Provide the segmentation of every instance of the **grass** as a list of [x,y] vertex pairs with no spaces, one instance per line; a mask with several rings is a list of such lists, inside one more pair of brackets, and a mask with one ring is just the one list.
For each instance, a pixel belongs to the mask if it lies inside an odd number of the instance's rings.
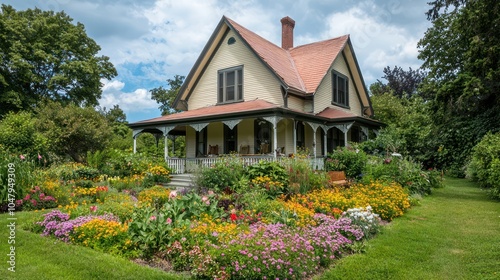
[[[79,246],[69,245],[51,238],[47,238],[21,229],[21,225],[33,216],[33,213],[25,212],[14,213],[17,220],[15,240],[15,244],[8,244],[9,231],[7,225],[12,221],[6,220],[9,216],[5,214],[0,215],[0,247],[2,279],[66,279],[143,279],[183,279],[180,275],[169,274],[159,270],[136,264],[126,259],[98,252],[91,249]],[[10,266],[7,262],[10,251],[10,246],[15,246],[16,262],[15,273],[7,270]]]
[[[421,205],[413,207],[408,213],[384,227],[383,232],[373,239],[367,242],[366,252],[345,257],[336,262],[334,267],[327,271],[316,279],[500,279],[500,204],[487,198],[486,193],[469,181],[457,179],[447,179],[445,188],[435,190],[434,194],[422,200]],[[122,258],[105,254],[83,247],[70,245],[20,229],[22,224],[32,219],[33,213],[26,212],[17,212],[16,245],[16,273],[9,272],[7,263],[9,250],[7,226],[9,222],[7,214],[0,215],[0,247],[2,279],[177,279],[183,279],[181,275],[169,274],[159,270],[139,265]]]
[[382,233],[368,242],[365,253],[352,255],[339,260],[334,267],[323,274],[317,279],[500,279],[500,203],[490,200],[484,191],[480,189],[473,183],[466,180],[446,178],[445,188],[435,190],[432,195],[423,199],[421,205],[414,207],[402,217],[395,220],[383,229]]

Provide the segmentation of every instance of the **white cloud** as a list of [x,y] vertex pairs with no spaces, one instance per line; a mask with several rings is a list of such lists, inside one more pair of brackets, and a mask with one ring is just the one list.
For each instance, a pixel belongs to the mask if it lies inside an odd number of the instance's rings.
[[[422,34],[412,34],[406,29],[396,23],[392,13],[379,7],[366,8],[366,3],[353,7],[344,12],[331,14],[326,21],[327,28],[323,35],[330,38],[346,34],[350,34],[352,43],[366,82],[368,86],[372,83],[381,78],[383,68],[387,66],[393,67],[396,65],[406,69],[409,67],[415,69],[420,66],[420,62],[416,59],[418,54],[417,43]],[[373,13],[373,9],[380,11]]]
[[[128,115],[128,114],[136,112],[148,112],[152,110],[158,110],[158,105],[155,101],[151,99],[151,95],[149,91],[145,89],[137,89],[132,92],[124,92],[123,90],[125,83],[115,80],[110,81],[106,80],[100,81],[104,84],[102,89],[103,91],[101,98],[99,101],[101,107],[111,108],[115,105],[119,105],[122,110]],[[159,110],[158,113],[159,116]]]

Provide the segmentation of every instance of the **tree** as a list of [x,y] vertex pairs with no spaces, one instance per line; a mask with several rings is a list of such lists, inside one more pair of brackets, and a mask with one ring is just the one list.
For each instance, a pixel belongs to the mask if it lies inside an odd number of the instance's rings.
[[63,156],[70,156],[75,162],[83,162],[88,152],[92,152],[104,149],[108,143],[112,135],[112,129],[104,116],[91,107],[82,108],[72,104],[64,106],[59,103],[53,102],[49,102],[37,109],[37,125],[38,129],[45,137],[51,141],[51,149],[57,154]]
[[17,113],[10,113],[6,115],[4,119],[0,121],[0,145],[2,149],[6,149],[12,152],[22,154],[30,154],[34,155],[41,154],[45,155],[47,143],[47,139],[44,137],[37,131],[36,120],[30,112],[21,112]]
[[372,105],[376,114],[377,119],[387,124],[375,141],[380,143],[381,147],[390,152],[398,152],[406,156],[409,156],[423,163],[429,167],[435,167],[434,162],[429,160],[430,156],[429,154],[432,150],[429,145],[430,138],[433,127],[432,117],[429,104],[417,95],[410,98],[400,98],[390,93],[375,95],[371,97]]
[[500,34],[498,30],[500,23],[500,2],[496,0],[437,0],[430,3],[432,8],[427,12],[428,19],[432,21],[433,26],[428,29],[424,36],[419,42],[420,52],[419,56],[424,62],[422,67],[428,71],[428,75],[425,80],[426,90],[434,95],[438,107],[451,114],[468,114],[472,116],[494,107],[500,107]]
[[125,113],[118,105],[114,105],[111,109],[107,110],[106,107],[99,109],[100,114],[104,116],[112,130],[113,134],[112,138],[108,147],[116,149],[125,150],[131,148],[133,144],[132,139],[132,130],[128,127]]
[[87,36],[83,24],[79,23],[74,25],[71,18],[63,12],[43,11],[39,9],[29,9],[25,11],[17,11],[10,6],[2,5],[0,16],[0,117],[10,111],[33,110],[43,100],[52,100],[66,104],[73,103],[77,105],[96,106],[101,95],[101,79],[111,79],[117,75],[117,71],[106,56],[96,56],[100,49],[95,41]]
[[454,175],[464,176],[464,166],[469,160],[472,149],[486,133],[500,131],[500,34],[498,30],[500,23],[500,2],[495,0],[437,0],[430,3],[431,7],[427,13],[428,18],[433,24],[418,43],[420,49],[419,58],[423,60],[423,68],[429,73],[422,83],[422,90],[432,97],[433,119],[435,126],[433,133],[433,148],[440,152],[433,157],[444,168],[450,169]]
[[414,70],[410,67],[408,71],[403,70],[401,67],[395,66],[392,70],[388,65],[383,71],[385,75],[381,78],[387,80],[387,84],[385,84],[379,80],[370,86],[370,90],[373,95],[378,95],[390,92],[394,95],[400,98],[409,98],[413,96],[418,94],[417,90],[422,81],[425,76],[424,72],[420,69]]
[[183,83],[185,76],[175,75],[173,79],[166,79],[170,89],[166,89],[161,86],[157,88],[151,89],[151,98],[160,104],[159,108],[162,112],[162,115],[167,115],[181,111],[171,107],[177,95],[179,90]]

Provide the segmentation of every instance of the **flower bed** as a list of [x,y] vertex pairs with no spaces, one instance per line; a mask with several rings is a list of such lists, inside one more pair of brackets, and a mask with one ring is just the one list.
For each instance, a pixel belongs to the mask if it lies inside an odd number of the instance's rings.
[[[275,164],[259,163],[245,174],[243,169],[238,169],[239,174],[230,185],[199,188],[191,192],[182,193],[159,186],[144,188],[145,184],[139,182],[114,188],[117,178],[101,176],[90,186],[77,186],[80,178],[68,177],[69,181],[61,180],[59,189],[55,186],[57,178],[50,177],[42,187],[58,195],[58,201],[67,201],[57,209],[48,213],[33,228],[40,231],[44,236],[51,236],[63,241],[126,257],[139,257],[151,263],[159,259],[168,262],[175,271],[189,271],[194,278],[234,279],[309,278],[341,256],[352,253],[363,246],[361,240],[375,236],[381,228],[381,220],[389,221],[403,214],[410,207],[408,190],[394,182],[382,181],[363,183],[353,183],[348,187],[330,187],[326,174],[310,170],[308,166],[288,162],[288,168],[281,168]],[[218,169],[228,170],[226,164],[201,172],[213,179]],[[166,169],[148,166],[149,173],[159,175],[168,175]],[[294,173],[287,182],[283,172]],[[235,158],[230,158],[233,165],[238,166]],[[314,183],[308,182],[307,178],[315,178]],[[205,183],[211,180],[200,180]]]

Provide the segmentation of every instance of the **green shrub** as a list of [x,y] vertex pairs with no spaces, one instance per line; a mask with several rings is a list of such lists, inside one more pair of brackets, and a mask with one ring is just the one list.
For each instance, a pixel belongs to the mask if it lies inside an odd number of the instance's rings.
[[362,174],[366,164],[367,160],[367,156],[364,151],[350,147],[343,147],[338,149],[332,153],[328,154],[325,163],[325,169],[328,171],[344,171],[348,178],[355,178]]
[[435,170],[423,170],[420,164],[410,160],[403,159],[399,157],[382,158],[376,157],[370,157],[362,178],[363,183],[367,183],[374,181],[397,182],[411,193],[419,194],[423,195],[430,194],[433,188],[437,188],[442,186],[441,174]]
[[472,158],[468,166],[467,172],[469,177],[474,180],[479,182],[481,187],[490,189],[490,193],[493,198],[500,199],[500,133],[493,134],[489,133],[473,148]]
[[235,156],[229,156],[222,158],[218,159],[216,163],[209,167],[201,167],[200,172],[197,173],[196,178],[196,183],[198,187],[210,189],[216,191],[226,191],[233,190],[238,183],[241,178],[244,174],[244,169],[243,161],[239,158]]

